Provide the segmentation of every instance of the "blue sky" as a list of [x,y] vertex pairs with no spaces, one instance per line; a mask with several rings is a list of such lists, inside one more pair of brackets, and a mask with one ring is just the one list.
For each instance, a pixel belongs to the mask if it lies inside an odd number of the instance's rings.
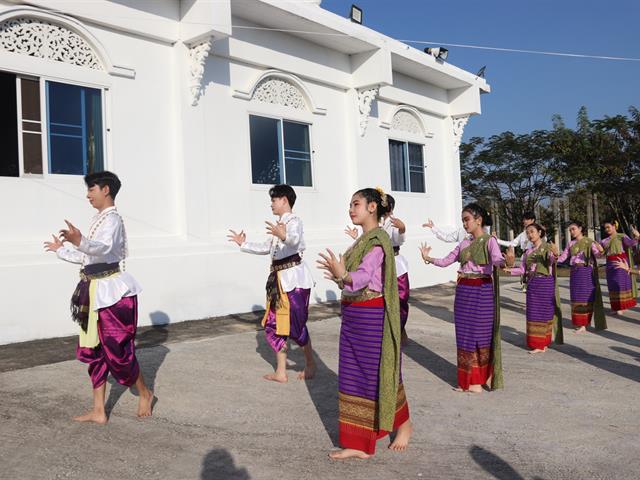
[[[364,10],[364,24],[395,38],[524,49],[640,58],[640,1],[636,0],[484,0],[451,0],[447,1],[411,0],[324,0],[321,7],[346,17],[353,2]],[[625,114],[631,104],[640,108],[640,62],[609,61],[495,52],[449,47],[449,62],[474,73],[486,64],[486,78],[492,88],[492,94],[482,96],[483,115],[471,119],[465,130],[465,141],[473,136],[488,136],[508,130],[521,133],[550,127],[552,114],[559,113],[572,128],[579,106],[586,105],[590,118],[600,118],[605,115]]]

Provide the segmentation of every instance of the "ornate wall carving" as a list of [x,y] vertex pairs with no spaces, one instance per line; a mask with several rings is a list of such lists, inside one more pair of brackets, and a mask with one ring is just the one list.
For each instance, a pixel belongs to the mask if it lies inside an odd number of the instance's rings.
[[453,150],[458,151],[460,146],[464,130],[465,127],[470,117],[469,115],[465,115],[460,117],[452,118],[453,126]]
[[309,110],[303,94],[296,86],[284,79],[275,77],[267,77],[261,81],[256,87],[253,94],[252,99],[257,101],[285,106],[302,110]]
[[395,130],[403,131],[408,132],[414,134],[422,135],[423,133],[421,126],[418,120],[413,114],[405,110],[399,110],[394,116],[392,120],[391,128]]
[[365,135],[372,106],[372,102],[378,94],[379,90],[379,85],[371,88],[360,90],[358,90],[358,104],[360,116],[359,123],[359,127],[360,137]]
[[190,84],[189,84],[191,99],[191,103],[193,106],[197,105],[203,90],[202,85],[202,79],[204,74],[206,61],[207,58],[211,49],[212,41],[212,37],[192,46],[189,50],[189,62]]

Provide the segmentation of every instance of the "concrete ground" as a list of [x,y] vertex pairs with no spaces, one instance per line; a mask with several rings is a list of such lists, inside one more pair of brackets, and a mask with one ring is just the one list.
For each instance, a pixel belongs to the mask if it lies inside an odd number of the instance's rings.
[[391,453],[387,439],[379,440],[377,454],[369,461],[332,462],[326,457],[337,441],[337,374],[339,322],[334,307],[315,308],[310,329],[319,364],[318,377],[308,382],[295,380],[295,372],[302,368],[302,351],[291,350],[290,382],[284,386],[262,380],[261,375],[270,371],[273,356],[255,325],[256,315],[141,330],[138,356],[146,379],[159,397],[152,419],[138,420],[135,415],[136,397],[119,386],[110,385],[108,393],[109,424],[105,427],[74,423],[69,418],[90,406],[90,386],[84,365],[74,360],[72,339],[34,342],[0,348],[0,479],[360,479],[640,479],[640,308],[619,317],[608,316],[609,331],[577,335],[570,333],[567,279],[561,279],[566,343],[538,356],[528,355],[524,345],[524,297],[513,280],[503,281],[502,300],[504,390],[477,395],[453,392],[456,376],[452,285],[414,290],[408,329],[411,340],[403,360],[403,374],[415,432],[408,452]]

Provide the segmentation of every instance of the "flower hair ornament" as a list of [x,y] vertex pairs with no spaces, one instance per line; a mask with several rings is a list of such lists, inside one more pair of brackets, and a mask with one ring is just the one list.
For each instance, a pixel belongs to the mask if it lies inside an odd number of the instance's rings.
[[380,194],[381,198],[381,205],[386,208],[388,206],[387,195],[382,188],[382,187],[379,187],[379,186],[374,189]]

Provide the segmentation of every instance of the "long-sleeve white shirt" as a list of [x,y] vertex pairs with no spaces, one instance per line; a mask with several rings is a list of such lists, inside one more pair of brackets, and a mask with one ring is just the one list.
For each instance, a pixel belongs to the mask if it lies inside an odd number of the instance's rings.
[[[439,239],[445,242],[450,243],[460,243],[469,236],[465,229],[461,227],[457,229],[453,230],[445,231],[435,226],[434,225],[431,229],[435,236]],[[484,227],[485,233],[490,234],[490,227]]]
[[[302,255],[306,247],[304,240],[303,224],[301,219],[292,213],[286,213],[280,217],[279,221],[286,225],[286,236],[284,242],[275,236],[269,236],[264,242],[244,242],[241,246],[241,251],[248,253],[259,255],[270,255],[273,260],[280,260],[298,254]],[[279,275],[281,286],[285,292],[289,292],[297,288],[312,288],[314,285],[313,277],[309,268],[303,260],[299,265],[280,271]]]
[[511,241],[507,241],[498,239],[498,245],[506,247],[514,247],[519,246],[523,252],[533,247],[533,244],[529,241],[527,236],[526,231],[523,231]]
[[[127,257],[124,226],[122,220],[115,207],[110,207],[97,214],[93,219],[87,236],[83,235],[78,248],[68,243],[56,251],[57,257],[71,263],[86,265],[102,263],[118,263]],[[96,310],[114,305],[123,297],[135,296],[143,290],[135,279],[127,272],[121,272],[116,275],[101,279],[94,280],[97,284],[95,306]]]
[[[389,236],[391,240],[393,247],[399,247],[403,245],[405,241],[405,233],[401,234],[398,228],[394,227],[390,218],[387,218],[383,223],[382,227]],[[398,277],[408,272],[408,263],[406,259],[403,255],[399,254],[395,256],[396,272]]]

